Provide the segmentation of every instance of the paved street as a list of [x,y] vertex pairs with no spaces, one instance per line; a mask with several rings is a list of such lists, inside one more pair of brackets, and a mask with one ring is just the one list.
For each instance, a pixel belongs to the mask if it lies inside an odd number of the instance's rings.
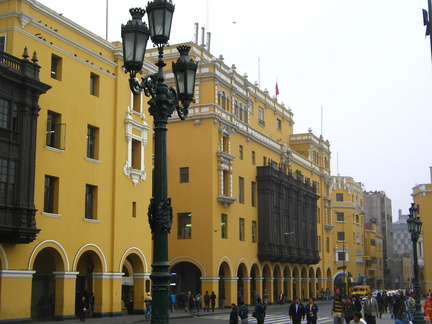
[[[214,312],[201,312],[192,315],[184,312],[184,310],[179,310],[171,314],[170,315],[170,323],[180,324],[197,323],[211,324],[228,323],[230,310],[229,308],[222,310],[217,310]],[[87,318],[86,322],[90,324],[107,324],[150,323],[150,320],[146,320],[143,315],[125,315],[121,317]],[[291,323],[288,317],[288,304],[284,305],[272,305],[267,308],[267,313],[265,321],[265,324],[274,324]],[[333,319],[330,313],[332,302],[318,302],[319,309],[318,316],[318,324],[333,324]],[[393,324],[394,322],[391,318],[390,314],[386,313],[382,317],[377,319],[377,324]],[[55,322],[39,322],[37,323],[56,324],[63,324],[79,322],[79,319]],[[249,323],[256,323],[255,319],[249,316]],[[253,308],[251,305],[250,310],[250,315]],[[302,324],[307,323],[304,320]]]

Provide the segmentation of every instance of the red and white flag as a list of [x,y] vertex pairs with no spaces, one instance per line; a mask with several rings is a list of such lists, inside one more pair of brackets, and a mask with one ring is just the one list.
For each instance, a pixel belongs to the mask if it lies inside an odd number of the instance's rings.
[[278,84],[276,81],[275,91],[276,97],[276,102],[277,100],[277,96],[279,95],[279,91]]

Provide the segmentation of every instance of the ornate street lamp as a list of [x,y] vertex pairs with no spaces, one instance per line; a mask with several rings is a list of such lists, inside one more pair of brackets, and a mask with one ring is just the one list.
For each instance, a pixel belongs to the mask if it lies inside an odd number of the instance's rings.
[[[148,210],[148,217],[153,236],[153,258],[151,279],[153,300],[151,323],[169,323],[169,306],[168,299],[170,278],[168,256],[168,235],[171,229],[173,213],[172,214],[171,200],[167,195],[167,149],[166,136],[168,119],[175,110],[183,121],[188,113],[189,104],[194,101],[193,97],[197,64],[188,55],[191,46],[179,46],[180,58],[172,66],[176,81],[177,90],[164,84],[164,78],[163,67],[166,65],[163,60],[164,48],[169,41],[174,6],[170,0],[155,0],[146,6],[150,28],[141,20],[146,10],[139,8],[130,9],[132,19],[126,25],[122,25],[122,32],[125,72],[130,74],[129,82],[131,91],[136,95],[144,91],[145,95],[152,98],[148,101],[150,114],[154,120],[154,152],[153,193]],[[136,78],[136,74],[141,72],[147,42],[150,35],[153,44],[158,47],[158,73],[146,75],[140,84]]]
[[422,227],[422,223],[419,216],[417,216],[419,211],[419,206],[416,207],[413,202],[409,211],[409,217],[407,221],[408,229],[411,234],[411,239],[413,243],[414,265],[414,283],[415,299],[415,303],[414,324],[424,324],[425,320],[421,308],[420,297],[421,299],[421,291],[419,281],[419,271],[417,249],[417,245],[419,237],[421,233]]

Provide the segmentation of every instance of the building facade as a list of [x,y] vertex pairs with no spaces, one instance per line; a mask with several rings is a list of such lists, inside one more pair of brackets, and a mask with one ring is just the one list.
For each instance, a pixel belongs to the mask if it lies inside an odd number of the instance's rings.
[[[52,318],[65,319],[75,317],[77,302],[82,296],[95,296],[94,316],[116,316],[122,314],[123,298],[135,300],[134,310],[142,313],[144,296],[150,291],[151,235],[146,215],[151,192],[152,166],[152,145],[150,129],[146,119],[146,108],[141,97],[131,95],[127,78],[122,71],[122,52],[120,43],[109,43],[41,4],[30,0],[0,1],[0,44],[5,52],[0,63],[1,104],[0,145],[1,172],[0,211],[0,322],[23,321]],[[11,57],[21,57],[25,46],[29,49],[23,60],[15,60],[13,66],[6,66]],[[153,65],[146,63],[146,69],[154,71]],[[33,68],[35,76],[28,76]]]
[[365,221],[377,225],[383,235],[383,249],[384,271],[384,276],[385,280],[384,285],[384,289],[394,289],[399,287],[393,287],[394,282],[392,272],[394,268],[393,262],[394,248],[392,213],[391,199],[382,191],[371,192],[364,192],[364,201]]
[[[298,295],[302,298],[314,296],[323,288],[333,289],[333,273],[329,237],[331,233],[326,226],[332,224],[331,205],[330,149],[328,142],[310,133],[294,134],[293,112],[253,84],[244,76],[239,75],[234,66],[230,67],[196,44],[190,43],[190,54],[194,60],[199,62],[195,90],[195,104],[189,108],[188,118],[183,122],[174,115],[168,125],[168,159],[169,193],[174,211],[173,229],[169,239],[169,250],[174,289],[178,292],[215,292],[222,307],[241,300],[252,304],[257,294],[271,302],[277,302],[282,293],[289,300]],[[177,50],[172,47],[165,50],[165,59],[169,62],[177,58]],[[146,58],[155,61],[158,53],[154,50],[148,50]],[[173,84],[172,71],[166,70],[166,82]]]

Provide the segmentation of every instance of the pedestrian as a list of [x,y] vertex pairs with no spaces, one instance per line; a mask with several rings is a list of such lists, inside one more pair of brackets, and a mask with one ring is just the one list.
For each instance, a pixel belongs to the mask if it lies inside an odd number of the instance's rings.
[[215,311],[216,297],[215,293],[214,292],[213,290],[210,296],[211,305],[213,313]]
[[83,296],[81,297],[80,308],[80,321],[85,321],[85,318],[87,314],[88,308],[88,304],[86,299],[85,296]]
[[253,303],[256,304],[256,301],[259,297],[260,299],[260,294],[255,290],[254,289],[253,296]]
[[152,302],[152,298],[150,294],[151,293],[148,293],[144,300],[145,302],[147,313],[146,311],[145,317],[146,319],[150,319],[151,318]]
[[372,297],[372,293],[369,292],[367,295],[367,298],[364,303],[364,308],[365,320],[367,324],[376,324],[376,318],[379,314],[378,303],[376,299]]
[[332,309],[331,314],[333,315],[334,319],[334,324],[343,324],[344,308],[344,303],[342,300],[341,294],[336,294],[335,296],[335,300],[334,300]]
[[356,312],[361,312],[362,308],[362,306],[361,302],[358,298],[357,295],[353,294],[351,298],[353,303],[355,307]]
[[289,316],[292,321],[293,324],[301,324],[301,320],[305,318],[305,309],[304,305],[300,302],[300,298],[299,297],[295,297],[289,308]]
[[329,288],[327,288],[326,291],[326,300],[329,301],[330,301],[331,297],[331,292]]
[[320,293],[321,297],[321,301],[324,301],[325,291],[323,287],[322,286]]
[[263,294],[264,302],[268,302],[269,296],[268,290],[266,289],[265,289]]
[[244,301],[240,301],[240,305],[238,313],[242,324],[247,324],[248,322],[248,314],[249,310],[247,306],[248,305],[245,305]]
[[197,312],[198,313],[199,313],[201,306],[202,300],[202,296],[200,292],[198,292],[195,298],[195,308]]
[[[353,302],[352,298],[348,296],[345,301],[344,306],[344,312],[345,320],[346,324],[348,324],[354,319],[354,315],[357,310],[355,305]],[[360,309],[361,311],[361,306]]]
[[411,321],[414,321],[415,305],[415,300],[414,295],[416,295],[412,292],[408,295],[410,296],[406,301],[406,309]]
[[195,312],[194,308],[195,310],[195,305],[196,301],[195,298],[192,293],[191,294],[189,290],[188,295],[188,308],[190,313],[194,313]]
[[429,323],[431,322],[432,314],[432,304],[431,297],[427,295],[426,300],[423,304],[424,311],[426,319],[426,322]]
[[175,308],[176,298],[176,297],[172,291],[171,294],[169,296],[169,300],[170,312],[173,313]]
[[384,311],[385,306],[384,308],[385,301],[382,295],[380,294],[382,293],[377,293],[377,297],[376,297],[378,305],[379,313],[379,318],[382,318],[382,314]]
[[204,296],[204,310],[209,311],[210,300],[210,296],[208,292],[207,290]]
[[284,293],[281,293],[279,296],[279,304],[282,305],[284,304],[284,297],[285,297]]
[[238,309],[235,303],[232,303],[231,306],[230,320],[230,324],[238,324]]
[[266,315],[266,304],[262,304],[262,301],[260,297],[259,296],[256,300],[256,305],[253,314],[253,318],[254,316],[257,320],[257,324],[264,324],[264,320]]
[[401,304],[403,304],[403,302],[401,300],[400,296],[394,296],[393,302],[392,305],[392,309],[391,313],[392,313],[391,317],[392,319],[396,319],[396,317],[400,308]]
[[354,315],[353,321],[352,319],[349,323],[346,324],[366,324],[365,320],[361,318],[363,317],[362,316],[361,312],[355,312]]
[[317,305],[312,297],[311,297],[308,304],[306,304],[305,309],[307,324],[316,324],[317,322],[318,305]]
[[395,318],[395,324],[409,324],[410,322],[410,317],[408,312],[407,312],[405,304],[401,304],[401,305],[397,314]]

